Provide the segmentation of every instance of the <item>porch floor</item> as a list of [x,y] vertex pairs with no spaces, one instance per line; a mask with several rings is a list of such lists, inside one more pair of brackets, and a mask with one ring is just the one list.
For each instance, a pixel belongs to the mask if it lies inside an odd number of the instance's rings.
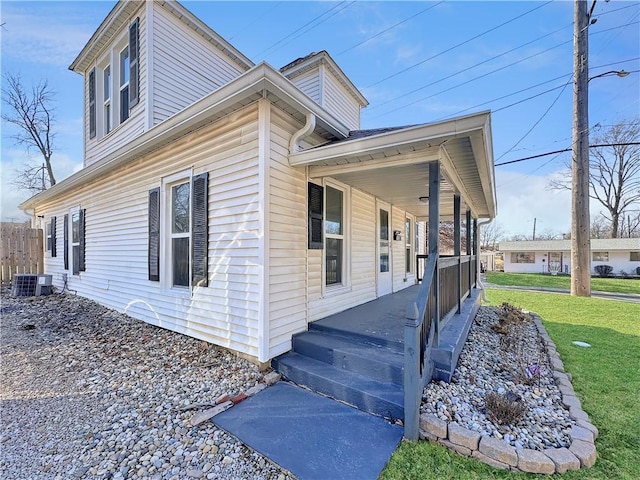
[[404,334],[407,307],[411,303],[416,301],[420,285],[415,285],[397,292],[386,295],[366,303],[327,317],[312,323],[312,328],[316,330],[331,330],[335,332],[342,332],[346,336],[353,336],[371,340],[378,344],[384,345],[402,351],[404,347]]

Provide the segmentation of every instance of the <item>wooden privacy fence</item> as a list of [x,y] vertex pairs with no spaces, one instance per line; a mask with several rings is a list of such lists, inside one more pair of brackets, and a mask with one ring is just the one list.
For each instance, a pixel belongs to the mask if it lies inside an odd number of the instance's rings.
[[29,273],[36,274],[44,272],[43,230],[39,229],[35,229],[26,224],[2,223],[0,230],[1,241],[0,244],[0,280],[3,284],[10,283],[14,274]]

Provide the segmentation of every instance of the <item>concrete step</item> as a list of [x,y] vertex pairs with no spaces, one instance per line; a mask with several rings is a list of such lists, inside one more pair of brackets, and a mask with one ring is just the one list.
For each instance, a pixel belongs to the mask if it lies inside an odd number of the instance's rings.
[[293,339],[293,351],[297,353],[331,365],[341,370],[345,370],[363,375],[384,383],[393,383],[399,385],[403,385],[403,354],[390,347],[370,343],[354,338],[348,338],[313,330],[295,335]]
[[271,365],[287,379],[295,383],[309,388],[314,391],[355,406],[360,409],[392,420],[404,418],[403,402],[404,402],[402,386],[392,383],[386,383],[355,373],[337,368],[324,362],[293,352],[289,352],[273,360]]
[[404,346],[403,342],[391,336],[385,338],[380,336],[354,331],[346,327],[342,328],[336,325],[332,325],[324,322],[311,322],[308,327],[310,332],[319,332],[341,337],[354,341],[358,341],[367,343],[371,345],[375,345],[388,348],[400,353],[404,353]]

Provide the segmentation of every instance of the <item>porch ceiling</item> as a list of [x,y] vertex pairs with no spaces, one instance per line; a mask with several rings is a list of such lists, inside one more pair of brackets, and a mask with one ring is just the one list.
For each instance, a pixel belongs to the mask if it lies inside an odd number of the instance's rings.
[[429,174],[428,163],[435,161],[441,161],[441,217],[453,218],[453,194],[460,194],[462,201],[462,213],[469,208],[475,218],[492,218],[496,214],[495,191],[489,112],[438,123],[414,126],[365,137],[344,140],[289,155],[291,165],[309,166],[309,175],[313,178],[330,177],[380,198],[421,218],[427,218],[428,204],[420,201],[419,197],[428,195]]

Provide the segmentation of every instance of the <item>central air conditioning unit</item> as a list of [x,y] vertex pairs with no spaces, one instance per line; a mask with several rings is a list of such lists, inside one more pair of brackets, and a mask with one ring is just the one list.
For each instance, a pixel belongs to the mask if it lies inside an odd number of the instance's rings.
[[52,275],[46,274],[36,275],[38,274],[14,274],[12,281],[12,288],[11,292],[12,296],[37,296],[52,294]]

